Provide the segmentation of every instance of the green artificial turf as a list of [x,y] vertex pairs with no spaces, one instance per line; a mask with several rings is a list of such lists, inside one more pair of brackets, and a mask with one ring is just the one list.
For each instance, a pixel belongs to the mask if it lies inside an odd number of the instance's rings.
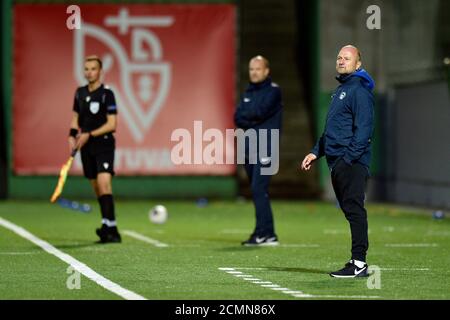
[[[92,200],[93,212],[85,214],[45,202],[33,201],[0,201],[0,217],[20,226],[85,264],[104,277],[148,299],[267,299],[271,300],[338,299],[431,299],[450,299],[450,219],[433,220],[429,211],[378,204],[368,204],[370,239],[367,263],[380,267],[380,289],[368,289],[367,279],[337,279],[329,277],[328,272],[341,268],[350,257],[350,237],[348,224],[340,210],[330,203],[273,201],[273,207],[277,233],[281,245],[277,247],[251,248],[241,246],[240,242],[248,237],[254,225],[254,208],[250,201],[211,202],[201,208],[193,201],[117,201],[116,206],[119,229],[122,233],[123,242],[119,244],[98,245],[94,229],[100,225],[98,205]],[[123,299],[81,275],[80,289],[68,289],[66,283],[69,276],[66,263],[0,225],[0,299]],[[311,296],[298,297],[268,288],[229,273],[219,268],[233,268],[260,280]],[[148,210],[159,202],[168,208],[169,220],[163,225],[152,224],[148,218]],[[169,245],[160,247],[135,239],[126,234],[126,229]]]

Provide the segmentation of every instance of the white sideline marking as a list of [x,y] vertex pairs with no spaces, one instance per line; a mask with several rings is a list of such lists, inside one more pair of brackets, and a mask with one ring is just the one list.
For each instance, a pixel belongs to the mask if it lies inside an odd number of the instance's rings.
[[296,294],[292,296],[295,296],[293,297],[304,298],[309,298],[316,297],[318,296],[314,296],[309,294]]
[[0,255],[25,255],[36,254],[40,252],[0,252]]
[[153,245],[157,247],[168,247],[168,244],[163,243],[157,240],[150,238],[131,230],[124,230],[123,232],[124,234],[136,239]]
[[233,270],[237,269],[244,270],[267,270],[267,268],[255,267],[256,268],[248,267],[237,267],[233,268],[227,268]]
[[37,237],[18,225],[16,225],[11,222],[0,217],[0,225],[7,229],[11,230],[11,231],[40,247],[44,250],[70,265],[76,270],[99,285],[125,299],[130,300],[147,300],[146,298],[122,287],[119,285],[102,276],[83,263],[56,248],[49,243]]
[[[292,290],[288,288],[282,287],[269,281],[252,281],[251,283],[259,285],[260,287],[269,289],[285,294],[289,295],[296,298],[332,298],[355,299],[375,299],[382,298],[379,296],[362,296],[364,295],[359,296],[355,295],[356,296],[336,295],[313,295],[305,293],[299,290]],[[255,268],[237,267],[233,268],[229,267],[219,267],[218,269],[225,272],[229,274],[233,271],[237,269],[254,270],[266,270],[269,268]],[[239,277],[242,275],[231,274],[231,275]],[[248,275],[246,277],[252,277],[254,276]]]
[[380,268],[381,271],[430,271],[430,269],[428,268]]
[[280,286],[276,284],[263,284],[265,285],[261,285],[261,287],[274,288],[279,288]]
[[337,298],[356,299],[375,299],[382,298],[379,296],[373,296],[355,295],[350,296],[342,295],[310,295],[310,297],[319,298]]
[[401,244],[385,244],[386,247],[437,247],[438,245],[439,244],[433,243],[407,243],[403,244],[399,243]]

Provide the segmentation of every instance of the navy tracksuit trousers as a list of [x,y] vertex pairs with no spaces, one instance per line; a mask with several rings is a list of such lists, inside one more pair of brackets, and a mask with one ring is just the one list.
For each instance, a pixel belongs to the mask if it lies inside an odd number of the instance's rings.
[[261,175],[261,164],[259,161],[255,164],[245,163],[245,169],[251,185],[252,195],[256,213],[256,226],[254,232],[255,235],[260,236],[271,236],[275,235],[273,217],[268,191],[271,175]]

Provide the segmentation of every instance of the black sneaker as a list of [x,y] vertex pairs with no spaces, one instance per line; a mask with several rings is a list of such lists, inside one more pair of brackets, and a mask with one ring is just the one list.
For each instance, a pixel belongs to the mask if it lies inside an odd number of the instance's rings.
[[99,236],[101,238],[106,233],[108,226],[107,228],[106,224],[102,224],[101,228],[97,228],[96,231],[97,236]]
[[96,229],[96,233],[100,238],[101,239],[97,242],[100,243],[120,243],[121,241],[121,237],[117,229],[117,227],[107,227],[106,225],[102,225],[102,227]]
[[354,264],[353,260],[350,260],[345,266],[345,267],[337,271],[329,273],[331,277],[342,278],[368,277],[369,276],[368,269],[368,265],[366,264],[361,268],[360,268]]
[[263,236],[251,235],[249,239],[245,241],[242,242],[242,245],[247,246],[275,246],[279,245],[278,239],[276,235],[267,236]]

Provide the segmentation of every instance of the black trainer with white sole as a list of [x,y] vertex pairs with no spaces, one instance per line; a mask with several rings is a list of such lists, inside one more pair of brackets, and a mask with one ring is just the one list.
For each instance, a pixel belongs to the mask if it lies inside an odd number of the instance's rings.
[[279,245],[278,239],[276,235],[267,236],[263,236],[251,235],[249,239],[245,241],[242,242],[242,245],[247,246],[275,246]]
[[368,269],[368,265],[366,264],[361,268],[360,268],[355,264],[354,264],[353,260],[350,260],[345,266],[345,267],[337,271],[331,272],[330,275],[331,277],[340,278],[350,278],[363,277],[367,277],[369,276]]
[[119,243],[121,242],[121,238],[120,234],[117,229],[117,227],[107,227],[106,225],[102,225],[102,227],[96,229],[96,233],[99,237],[101,239],[97,242],[100,243]]

